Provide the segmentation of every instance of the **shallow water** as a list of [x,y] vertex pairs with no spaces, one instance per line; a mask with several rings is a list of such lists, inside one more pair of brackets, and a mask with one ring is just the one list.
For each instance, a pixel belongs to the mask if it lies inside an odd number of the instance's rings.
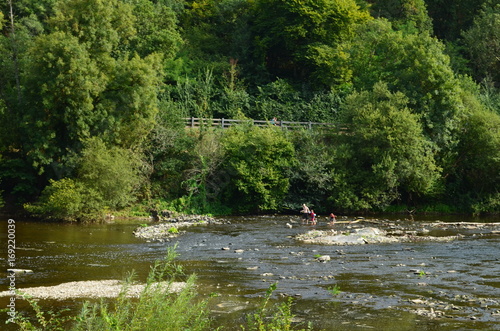
[[[16,279],[16,287],[45,286],[80,280],[121,279],[131,270],[136,270],[139,279],[145,279],[151,264],[164,256],[167,247],[177,244],[181,262],[188,273],[197,273],[200,292],[204,295],[217,294],[210,300],[216,323],[231,331],[244,323],[244,314],[253,311],[267,289],[274,281],[279,283],[273,297],[276,301],[284,301],[288,295],[294,298],[293,312],[299,322],[312,322],[315,330],[500,330],[500,235],[486,234],[485,230],[448,228],[430,231],[432,235],[465,235],[460,239],[450,242],[429,242],[344,246],[332,246],[305,244],[296,241],[293,236],[314,228],[301,223],[297,216],[267,216],[255,217],[230,217],[231,224],[194,227],[170,242],[148,242],[134,237],[132,232],[142,221],[134,221],[127,223],[83,225],[33,222],[29,220],[16,220],[16,268],[33,269],[33,274],[22,275]],[[393,223],[404,228],[413,228],[438,219],[418,217],[411,221],[393,219]],[[40,305],[77,308],[81,301],[44,301]],[[431,310],[443,312],[444,316],[433,318],[419,315],[418,310]],[[6,242],[7,217],[0,222],[2,242]],[[315,260],[316,255],[330,255],[332,260],[321,264]],[[448,217],[439,220],[477,222],[482,220]],[[337,228],[372,226],[364,223],[336,225]],[[315,229],[327,229],[325,218],[321,218]],[[8,282],[5,276],[0,281],[0,290],[6,290]],[[6,266],[6,247],[5,243],[1,256],[2,264]],[[6,307],[9,298],[4,297],[0,299],[0,308]],[[328,289],[340,288],[341,294],[334,294]],[[8,316],[3,312],[0,318],[1,326]],[[17,309],[24,310],[24,303],[17,301]],[[482,221],[497,223],[500,219],[490,218]],[[292,230],[285,226],[286,222],[294,222]]]

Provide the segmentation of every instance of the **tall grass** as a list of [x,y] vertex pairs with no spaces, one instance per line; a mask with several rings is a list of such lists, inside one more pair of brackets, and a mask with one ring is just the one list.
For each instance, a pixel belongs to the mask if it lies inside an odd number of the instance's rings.
[[130,298],[127,293],[133,277],[129,277],[115,303],[111,304],[102,301],[98,304],[85,303],[80,313],[76,318],[76,322],[72,330],[77,331],[104,331],[118,330],[122,331],[145,330],[190,330],[195,331],[208,330],[210,326],[209,312],[206,300],[198,300],[195,288],[195,275],[188,276],[184,288],[178,293],[173,293],[173,280],[183,275],[182,268],[173,262],[177,255],[174,248],[168,250],[165,260],[157,262],[151,269],[144,289],[138,299]]

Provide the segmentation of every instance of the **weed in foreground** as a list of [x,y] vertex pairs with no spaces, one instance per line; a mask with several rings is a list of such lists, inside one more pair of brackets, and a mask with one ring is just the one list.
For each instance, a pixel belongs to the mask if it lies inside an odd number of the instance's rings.
[[[277,289],[277,283],[273,283],[267,290],[263,301],[256,313],[247,315],[247,325],[246,327],[242,325],[241,328],[244,331],[287,331],[291,330],[304,331],[312,329],[312,325],[309,323],[306,329],[295,329],[292,325],[292,321],[294,316],[291,311],[292,303],[292,298],[290,298],[284,303],[267,308],[268,304],[273,292]],[[270,316],[267,314],[273,314]]]

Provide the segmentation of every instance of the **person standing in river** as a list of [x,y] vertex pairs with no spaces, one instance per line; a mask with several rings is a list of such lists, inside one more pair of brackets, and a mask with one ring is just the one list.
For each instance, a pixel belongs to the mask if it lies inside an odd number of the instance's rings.
[[329,225],[333,225],[331,226],[335,225],[336,221],[336,214],[335,216],[332,212],[329,217]]
[[310,210],[310,215],[311,223],[312,225],[316,225],[316,213],[315,215],[314,210]]
[[302,214],[303,223],[305,221],[307,224],[309,219],[310,210],[306,204],[303,204],[301,212]]

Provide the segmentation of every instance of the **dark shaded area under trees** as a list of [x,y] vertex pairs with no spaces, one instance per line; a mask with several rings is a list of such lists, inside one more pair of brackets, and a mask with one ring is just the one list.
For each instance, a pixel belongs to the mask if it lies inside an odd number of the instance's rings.
[[[217,214],[298,210],[305,201],[318,212],[365,212],[390,211],[500,213],[500,4],[496,0],[457,1],[445,5],[442,0],[337,0],[199,0],[40,0],[22,1],[0,0],[0,204],[5,207],[45,218],[72,220],[97,220],[109,213],[146,214],[152,209]],[[282,131],[279,127],[258,128],[244,125],[226,130],[207,128],[185,129],[181,118],[192,117],[325,122],[336,123],[348,131],[329,130]]]

